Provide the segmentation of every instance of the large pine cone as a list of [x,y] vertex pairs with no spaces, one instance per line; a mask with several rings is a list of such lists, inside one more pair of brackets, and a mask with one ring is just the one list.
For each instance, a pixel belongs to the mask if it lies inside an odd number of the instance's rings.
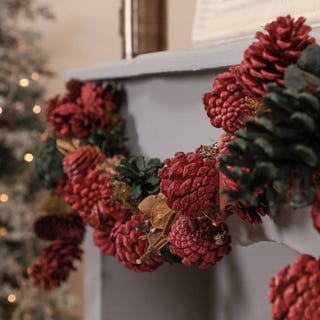
[[87,224],[96,229],[102,230],[107,230],[114,225],[115,221],[121,221],[126,218],[128,213],[120,208],[120,206],[112,201],[113,193],[110,176],[108,175],[101,174],[98,169],[90,170],[86,176],[79,175],[70,180],[73,188],[73,193],[64,199],[72,206],[73,211],[79,214],[85,224]]
[[301,55],[297,62],[298,66],[292,65],[288,67],[285,74],[286,82],[284,87],[269,83],[268,92],[262,99],[268,110],[258,112],[256,119],[249,119],[246,123],[246,130],[237,130],[235,139],[228,143],[229,155],[221,155],[219,168],[221,172],[239,184],[241,188],[228,191],[228,195],[232,201],[241,199],[252,205],[257,205],[257,194],[264,192],[271,213],[277,214],[281,205],[288,202],[291,207],[303,207],[313,203],[316,193],[315,173],[319,171],[320,156],[319,143],[319,128],[317,124],[320,120],[320,100],[318,95],[320,75],[319,68],[320,63],[316,59],[320,53],[320,47],[312,44]]
[[230,242],[231,244],[231,238],[228,232],[227,226],[225,224],[221,224],[216,228],[209,219],[205,218],[199,220],[191,217],[181,215],[174,224],[168,236],[168,239],[170,243],[170,252],[182,258],[182,263],[189,266],[192,265],[197,265],[199,268],[204,269],[218,262],[221,258],[229,253],[231,249]]
[[279,272],[276,277],[270,279],[269,298],[272,305],[272,319],[277,320],[288,320],[305,319],[316,320],[320,319],[320,261],[309,255],[304,254],[299,256],[292,266],[288,265]]
[[[248,223],[252,223],[257,224],[262,223],[261,217],[269,213],[265,204],[261,196],[258,196],[257,206],[248,206],[243,203],[239,201],[228,203],[228,197],[224,194],[220,194],[220,203],[222,211],[215,221],[217,223],[221,223],[225,219],[227,219],[230,215],[235,214],[243,220]],[[219,151],[217,158],[217,167],[219,164],[219,160],[220,156],[225,154],[229,154],[228,147],[228,143],[236,138],[236,136],[228,133],[224,133],[220,138]],[[228,190],[234,190],[234,191],[239,189],[239,184],[234,181],[221,172],[219,173],[220,179],[220,187],[223,191]],[[223,198],[226,197],[226,199]]]
[[85,175],[90,168],[94,169],[96,165],[104,161],[106,157],[102,152],[90,145],[84,145],[67,154],[64,158],[62,163],[63,165],[63,170],[66,175],[71,178],[77,175]]
[[284,84],[283,78],[287,67],[291,64],[296,62],[304,49],[309,45],[315,42],[315,38],[308,36],[311,30],[310,26],[304,24],[305,18],[301,17],[295,21],[290,15],[283,17],[279,17],[274,21],[266,25],[264,29],[268,33],[256,32],[257,41],[251,44],[244,54],[244,58],[236,72],[236,76],[238,80],[243,86],[248,94],[252,97],[260,98],[267,92],[267,84],[275,81],[280,85]]
[[29,274],[34,280],[35,285],[40,288],[46,290],[50,290],[60,286],[64,282],[66,281],[71,271],[76,270],[74,263],[75,260],[81,260],[82,252],[77,243],[68,241],[56,241],[51,244],[47,245],[43,250],[39,257],[37,262],[33,265],[30,268]]
[[211,92],[205,93],[202,97],[205,108],[205,110],[209,118],[212,125],[217,128],[222,128],[225,132],[233,133],[244,126],[245,120],[253,115],[253,109],[248,106],[246,102],[244,90],[239,82],[236,78],[234,72],[238,67],[230,68],[230,72],[226,72],[218,75],[214,80]]
[[78,243],[82,242],[84,237],[85,229],[82,221],[78,215],[74,214],[48,214],[38,218],[34,224],[34,229],[35,233],[38,237],[42,239],[51,241],[58,240],[66,240]]
[[164,160],[165,166],[160,169],[158,174],[161,180],[160,186],[161,190],[167,197],[167,203],[170,208],[176,211],[180,211],[186,214],[191,215],[200,216],[204,211],[217,205],[216,200],[219,190],[219,180],[218,173],[215,166],[216,165],[216,161],[214,157],[204,157],[203,154],[204,147],[203,147],[194,152],[185,153],[181,152],[176,153],[174,158]]
[[148,249],[149,243],[146,237],[147,232],[144,219],[142,215],[136,214],[138,215],[133,215],[124,223],[120,226],[117,232],[116,241],[116,256],[119,261],[127,268],[134,271],[139,272],[151,272],[157,269],[163,262],[162,256],[155,255],[152,257],[145,260],[144,262],[140,263],[139,259],[146,251]]

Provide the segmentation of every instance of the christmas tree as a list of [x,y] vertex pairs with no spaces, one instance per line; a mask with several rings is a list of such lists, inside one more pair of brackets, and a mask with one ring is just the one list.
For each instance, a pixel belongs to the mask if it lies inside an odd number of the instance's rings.
[[39,43],[40,35],[32,30],[25,27],[26,21],[32,21],[37,18],[53,18],[47,7],[37,5],[34,0],[1,0],[0,5],[0,255],[1,259],[0,270],[0,319],[7,320],[29,320],[70,319],[64,312],[62,305],[70,300],[62,288],[58,294],[55,292],[45,293],[34,287],[28,275],[28,268],[40,252],[41,245],[33,233],[33,223],[38,210],[36,204],[39,199],[39,186],[33,172],[33,160],[36,147],[39,142],[39,133],[42,129],[41,112],[41,104],[43,93],[43,89],[38,79],[50,75],[50,71],[46,67],[46,58]]

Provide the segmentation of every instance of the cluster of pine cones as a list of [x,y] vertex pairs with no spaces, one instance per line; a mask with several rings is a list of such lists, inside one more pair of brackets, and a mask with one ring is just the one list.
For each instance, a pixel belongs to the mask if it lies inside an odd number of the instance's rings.
[[[309,135],[318,134],[312,112],[320,112],[319,84],[320,66],[313,68],[309,60],[318,63],[319,59],[312,59],[320,50],[314,43],[315,39],[309,35],[311,28],[304,23],[305,18],[281,17],[265,26],[265,32],[257,32],[255,41],[246,49],[242,63],[215,77],[211,91],[203,95],[204,107],[212,125],[224,130],[219,145],[202,146],[193,152],[179,152],[162,162],[158,159],[145,160],[142,156],[128,158],[123,135],[123,121],[119,115],[120,95],[109,86],[72,80],[67,85],[68,93],[62,98],[56,97],[48,102],[47,118],[51,126],[51,133],[39,154],[37,168],[39,179],[70,206],[68,214],[42,215],[35,224],[35,230],[39,237],[55,242],[45,247],[37,262],[29,270],[39,288],[49,289],[60,285],[74,268],[74,260],[81,258],[80,244],[83,238],[85,224],[94,229],[93,241],[104,254],[115,256],[126,268],[139,272],[152,272],[166,261],[179,263],[204,269],[214,264],[231,251],[231,240],[226,222],[232,213],[249,223],[261,223],[264,215],[277,213],[279,203],[288,197],[297,206],[319,197],[315,190],[305,185],[318,180],[315,170],[320,164],[320,148],[310,139],[304,147],[293,130],[302,127]],[[273,319],[296,319],[295,315],[310,314],[313,320],[319,305],[317,295],[311,288],[318,278],[319,262],[308,256],[301,256],[291,269],[287,267],[271,280],[270,299],[273,304]],[[297,161],[280,172],[277,167],[288,160],[288,156],[296,156]],[[320,228],[318,204],[312,212],[316,228]],[[296,177],[303,172],[304,181]],[[287,152],[281,152],[286,146],[291,149]],[[227,196],[219,191],[226,190]]]

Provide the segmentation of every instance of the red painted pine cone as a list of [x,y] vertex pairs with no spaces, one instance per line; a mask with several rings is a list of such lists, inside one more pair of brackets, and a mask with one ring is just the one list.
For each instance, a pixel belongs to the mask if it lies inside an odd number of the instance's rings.
[[[79,138],[88,136],[98,127],[103,128],[108,132],[110,129],[110,111],[117,110],[118,108],[115,100],[118,100],[117,95],[112,92],[111,88],[105,88],[101,85],[95,85],[90,82],[81,85],[81,89],[76,85],[71,88],[72,90],[63,97],[62,98],[56,97],[47,102],[46,116],[47,120],[51,124],[52,130],[64,137],[69,137],[71,136]],[[74,96],[79,93],[78,97]]]
[[38,218],[34,224],[34,229],[35,233],[38,237],[42,239],[51,241],[58,240],[65,240],[80,243],[83,241],[85,230],[83,223],[79,216],[75,214],[48,214]]
[[78,213],[82,219],[84,223],[89,225],[92,227],[103,231],[108,229],[113,226],[116,221],[123,221],[127,216],[127,211],[122,210],[118,204],[112,202],[113,193],[110,176],[108,175],[101,174],[97,168],[93,170],[90,170],[86,176],[81,176],[79,175],[71,179],[72,189],[73,193],[64,199],[72,206],[73,211]]
[[177,255],[182,258],[182,263],[189,266],[192,265],[197,265],[199,268],[204,269],[218,262],[221,258],[229,253],[231,249],[230,242],[231,244],[231,238],[227,231],[228,231],[227,227],[224,223],[217,227],[215,227],[209,219],[205,218],[199,220],[188,216],[181,215],[174,224],[168,236],[168,239],[170,243],[170,249],[171,253]]
[[117,221],[112,228],[106,231],[102,231],[95,229],[93,235],[93,240],[94,244],[98,247],[103,254],[108,255],[115,256],[116,252],[115,244],[115,240],[118,233],[119,228],[122,224],[124,222],[120,221]]
[[259,98],[265,94],[267,90],[267,83],[275,81],[282,86],[284,83],[283,77],[286,69],[290,64],[295,63],[305,48],[309,45],[315,42],[315,38],[308,36],[311,30],[310,26],[304,24],[305,18],[301,17],[295,21],[290,15],[283,17],[279,17],[274,21],[265,26],[266,33],[261,32],[257,32],[255,36],[258,41],[251,44],[244,54],[244,59],[241,63],[239,69],[237,69],[236,76],[238,80],[243,86],[248,94],[252,97]]
[[241,85],[235,76],[234,71],[239,67],[230,68],[230,72],[226,72],[218,75],[214,80],[212,88],[210,92],[204,94],[202,99],[205,107],[205,110],[209,118],[212,125],[217,128],[221,128],[227,132],[233,133],[240,128],[244,127],[245,120],[253,115],[253,109],[246,104],[244,91]]
[[116,256],[119,261],[128,269],[133,270],[137,272],[151,272],[157,269],[163,262],[162,257],[156,255],[151,258],[146,259],[143,263],[139,263],[139,258],[145,253],[148,248],[149,243],[145,236],[146,236],[145,223],[144,219],[142,215],[137,214],[131,216],[128,220],[119,227],[118,232],[116,238]]
[[66,281],[71,271],[77,270],[74,265],[75,260],[81,260],[82,252],[78,244],[73,242],[67,241],[56,241],[51,244],[47,245],[43,250],[39,257],[37,262],[32,266],[30,268],[29,274],[34,280],[35,285],[40,288],[46,290],[50,290],[60,286],[64,282]]
[[85,175],[90,168],[93,169],[97,165],[105,160],[106,156],[100,151],[94,147],[90,145],[84,145],[69,153],[63,158],[63,170],[66,175],[70,178],[80,174]]
[[215,158],[207,158],[203,157],[201,147],[195,152],[184,153],[180,152],[176,153],[174,158],[164,160],[165,166],[159,170],[158,176],[161,180],[160,187],[161,191],[167,196],[167,205],[172,209],[190,215],[199,216],[206,210],[216,205],[216,201],[219,190],[219,182],[218,173],[215,166],[216,162]]
[[320,189],[318,189],[317,192],[316,197],[312,205],[312,209],[311,214],[313,222],[313,225],[315,229],[319,232],[320,232]]
[[309,255],[301,254],[291,266],[288,265],[279,272],[276,276],[270,280],[269,297],[270,301],[272,304],[272,318],[275,320],[316,320],[320,319],[320,261]]

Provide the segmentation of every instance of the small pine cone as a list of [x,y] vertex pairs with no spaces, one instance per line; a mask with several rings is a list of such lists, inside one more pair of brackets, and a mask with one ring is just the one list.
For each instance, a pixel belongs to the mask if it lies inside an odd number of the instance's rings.
[[317,189],[317,192],[316,197],[312,205],[312,210],[311,212],[313,223],[314,228],[319,232],[320,232],[320,189]]
[[143,216],[136,214],[138,215],[133,215],[124,223],[120,226],[117,233],[115,246],[116,248],[116,256],[119,261],[127,268],[134,271],[139,272],[151,272],[157,269],[163,262],[162,257],[157,255],[147,259],[144,262],[140,263],[139,259],[146,251],[148,249],[149,243],[146,237],[146,229],[145,222]]
[[269,295],[270,302],[272,303],[272,319],[277,320],[286,320],[305,319],[316,320],[320,319],[320,261],[309,255],[301,254],[292,265],[293,266],[288,265],[281,270],[276,276],[270,280]]
[[115,256],[116,252],[115,244],[115,240],[118,233],[119,227],[121,226],[122,222],[123,221],[116,221],[113,227],[106,231],[102,231],[95,229],[93,235],[93,241],[95,245],[99,248],[102,253],[106,255]]
[[211,92],[205,93],[202,98],[205,109],[212,125],[217,128],[222,128],[225,132],[233,133],[240,128],[244,127],[245,120],[253,115],[253,109],[246,104],[245,94],[243,89],[239,82],[236,78],[234,72],[238,67],[230,68],[230,72],[223,73],[217,76],[214,80]]
[[201,147],[195,152],[184,153],[180,152],[176,153],[174,158],[164,160],[165,166],[159,170],[158,174],[161,180],[160,187],[161,191],[167,196],[167,205],[172,209],[176,211],[180,211],[186,214],[191,215],[199,216],[206,210],[216,205],[216,200],[219,190],[219,180],[218,173],[215,166],[216,162],[215,158],[203,157]]
[[229,253],[231,249],[230,242],[231,244],[231,238],[228,232],[227,226],[224,224],[219,225],[218,227],[214,226],[210,220],[206,218],[201,219],[197,219],[187,216],[181,215],[173,225],[168,237],[170,244],[170,252],[182,258],[182,263],[189,266],[193,265],[197,265],[200,269],[204,269],[218,262],[221,258]]
[[301,17],[295,21],[290,15],[283,17],[279,17],[274,21],[265,26],[266,33],[261,32],[257,32],[255,36],[258,41],[251,44],[244,54],[244,59],[237,70],[236,75],[238,81],[242,84],[249,96],[257,98],[261,97],[267,92],[267,83],[276,81],[280,85],[285,84],[283,79],[286,68],[291,64],[295,63],[305,48],[309,45],[315,42],[315,38],[308,36],[311,30],[310,26],[304,24],[305,18]]
[[77,243],[81,243],[83,241],[85,230],[83,223],[79,216],[75,214],[48,214],[38,218],[34,224],[34,231],[37,236],[42,239],[51,241],[58,240],[66,240]]
[[35,162],[35,171],[38,178],[42,185],[47,188],[52,188],[56,186],[59,180],[63,174],[62,163],[63,158],[63,154],[59,152],[56,146],[56,139],[47,139],[41,146],[36,157]]
[[71,271],[76,270],[74,263],[75,260],[81,260],[82,252],[78,244],[73,242],[67,241],[56,241],[48,245],[44,248],[39,257],[37,262],[33,265],[30,268],[29,274],[34,280],[35,285],[41,289],[50,290],[60,286],[64,282],[66,281]]
[[62,164],[63,164],[63,170],[66,175],[70,178],[80,174],[85,175],[89,169],[93,169],[98,164],[105,160],[105,155],[97,149],[90,145],[84,145],[69,153],[64,157]]
[[120,206],[112,201],[113,193],[110,176],[101,174],[97,168],[93,170],[90,170],[86,176],[81,176],[79,175],[71,179],[72,189],[71,195],[67,195],[65,199],[72,207],[73,211],[78,213],[82,219],[84,223],[89,225],[95,229],[104,230],[108,229],[114,225],[115,221],[121,221],[126,218],[128,213],[120,208]]
[[71,79],[67,82],[66,82],[65,86],[67,90],[67,93],[64,98],[65,102],[74,102],[74,104],[81,95],[82,86],[84,85],[84,82],[80,81],[76,79]]

